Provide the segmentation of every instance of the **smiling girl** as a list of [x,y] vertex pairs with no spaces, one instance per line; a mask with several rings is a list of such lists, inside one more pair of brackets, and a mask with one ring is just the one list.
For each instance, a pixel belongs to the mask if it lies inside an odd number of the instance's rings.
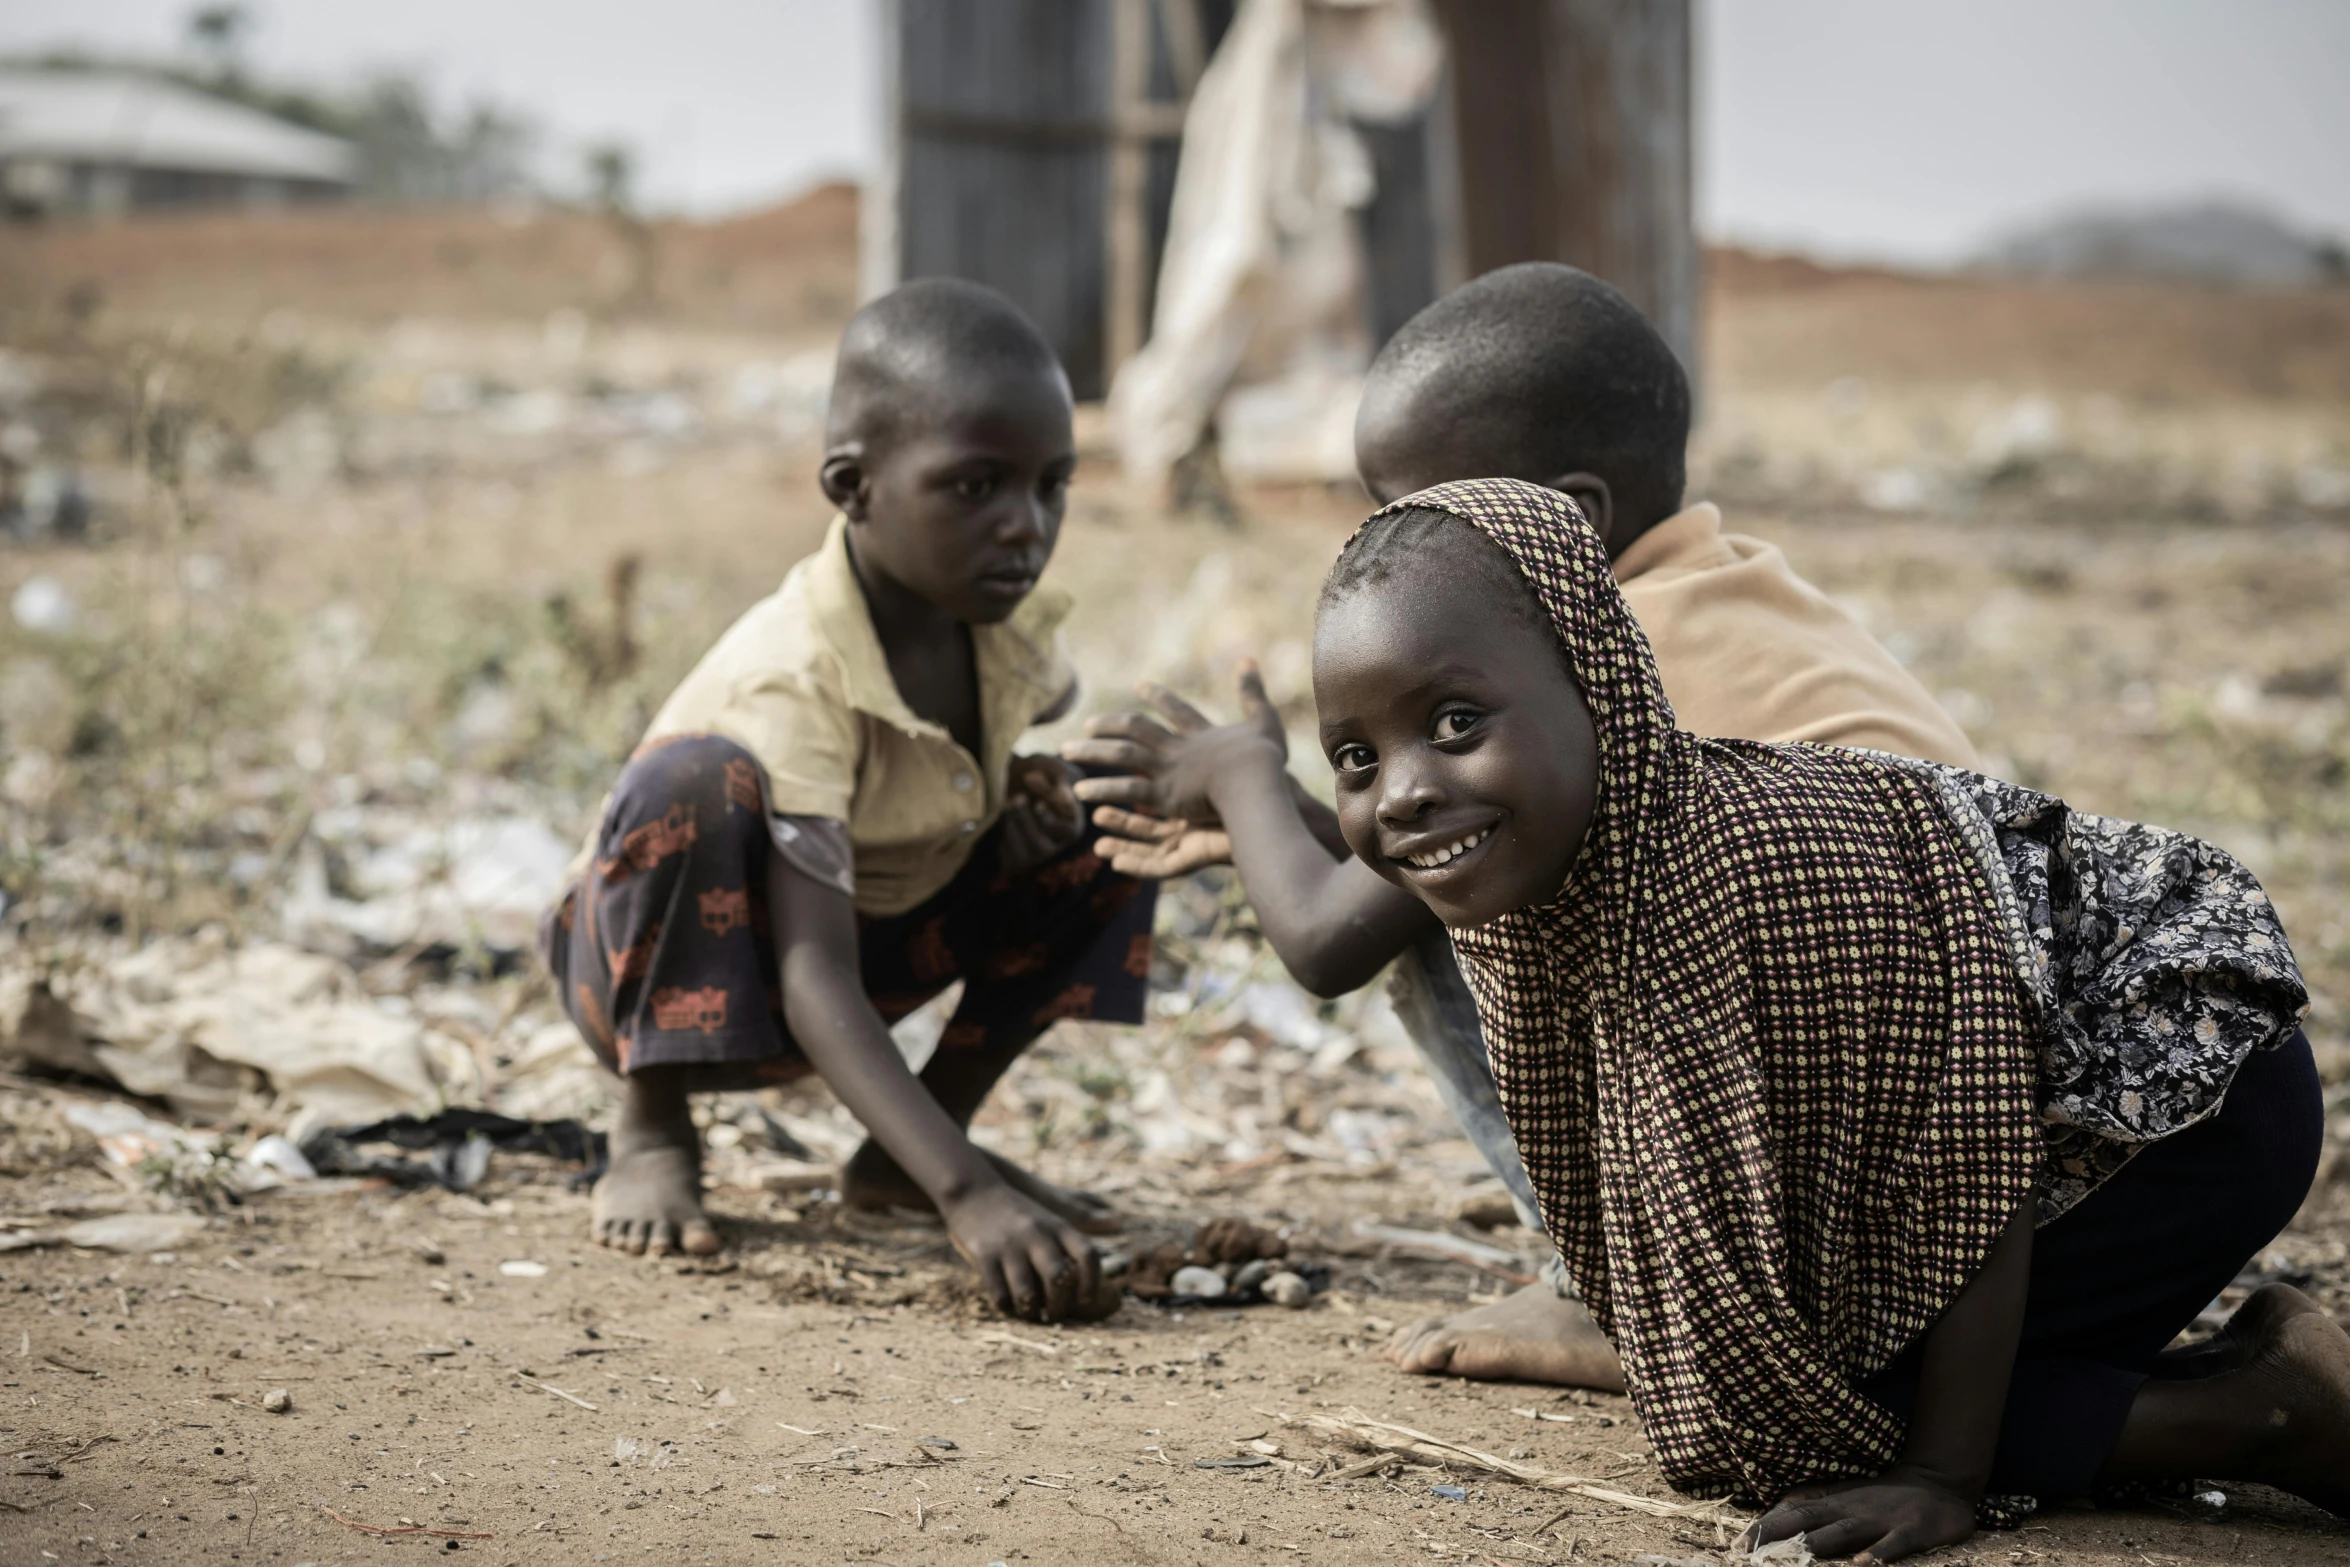
[[[1613,1341],[1666,1478],[1678,1488],[1770,1505],[1751,1542],[1805,1533],[1814,1552],[1886,1561],[1966,1538],[1987,1495],[2067,1496],[2117,1484],[2207,1477],[2263,1481],[2350,1515],[2350,1338],[2299,1291],[2268,1286],[2201,1352],[2164,1349],[2289,1219],[2309,1188],[2320,1138],[2319,1083],[2297,1022],[2307,998],[2275,913],[2248,872],[2221,851],[2181,835],[2071,811],[2060,800],[1941,765],[1834,747],[1707,740],[1680,731],[1596,535],[1557,492],[1500,480],[1440,486],[1382,510],[1347,545],[1324,591],[1315,644],[1315,693],[1350,863],[1299,864],[1304,891],[1251,888],[1273,941],[1327,940],[1375,882],[1408,890],[1451,928],[1473,988],[1513,1132],[1584,1301]],[[1276,745],[1236,725],[1187,785],[1227,823],[1240,864],[1283,806]]]

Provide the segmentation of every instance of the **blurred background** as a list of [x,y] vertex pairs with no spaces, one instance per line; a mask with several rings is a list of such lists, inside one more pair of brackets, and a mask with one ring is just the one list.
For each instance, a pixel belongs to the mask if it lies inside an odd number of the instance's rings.
[[[2344,1077],[2350,847],[2350,102],[2350,10],[2326,0],[1993,0],[1962,7],[1791,0],[614,0],[18,2],[0,28],[0,1040],[19,1069],[108,1081],[183,1117],[241,1129],[441,1102],[600,1115],[603,1093],[527,956],[533,924],[616,766],[675,679],[821,532],[815,451],[837,331],[860,299],[902,277],[957,272],[1004,288],[1053,336],[1078,391],[1084,463],[1056,570],[1081,596],[1070,635],[1096,711],[1147,673],[1214,702],[1253,652],[1300,729],[1310,721],[1305,605],[1362,504],[1348,441],[1356,385],[1384,335],[1443,290],[1501,263],[1555,257],[1607,276],[1657,320],[1701,387],[1691,486],[1858,613],[2011,776],[2097,809],[2200,831],[2247,858],[2278,897],[2320,1002],[2311,1024],[2331,1081]],[[1229,881],[1209,875],[1170,893],[1157,1024],[1023,1067],[988,1133],[1114,1182],[1124,1158],[1369,1161],[1418,1148],[1455,1184],[1474,1173],[1370,996],[1321,1008],[1279,978]]]

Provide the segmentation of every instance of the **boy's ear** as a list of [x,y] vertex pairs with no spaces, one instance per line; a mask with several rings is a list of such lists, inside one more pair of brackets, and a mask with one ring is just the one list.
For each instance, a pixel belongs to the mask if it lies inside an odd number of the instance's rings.
[[1550,479],[1545,487],[1566,495],[1577,504],[1612,558],[1620,551],[1612,536],[1616,520],[1610,487],[1603,478],[1585,471],[1576,471]]
[[853,522],[867,521],[869,480],[861,452],[852,447],[828,452],[819,469],[819,483],[827,498]]

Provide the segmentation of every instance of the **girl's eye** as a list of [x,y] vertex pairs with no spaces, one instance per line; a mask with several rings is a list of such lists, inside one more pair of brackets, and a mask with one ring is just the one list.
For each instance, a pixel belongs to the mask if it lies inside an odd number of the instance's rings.
[[1439,715],[1435,724],[1435,737],[1439,740],[1449,740],[1461,738],[1473,730],[1480,720],[1482,715],[1466,710],[1452,710]]
[[995,483],[992,477],[979,476],[957,479],[954,484],[955,493],[965,500],[975,502],[985,500],[992,492]]
[[1331,764],[1339,772],[1361,771],[1375,765],[1376,757],[1369,747],[1358,744],[1348,744],[1338,748],[1331,753]]

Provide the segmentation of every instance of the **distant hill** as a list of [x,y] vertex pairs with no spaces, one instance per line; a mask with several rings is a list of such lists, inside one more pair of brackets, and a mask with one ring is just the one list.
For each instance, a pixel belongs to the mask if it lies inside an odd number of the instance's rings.
[[2122,277],[2301,287],[2350,277],[2350,259],[2341,242],[2300,230],[2274,214],[2246,203],[2214,200],[2175,206],[2131,209],[2081,209],[2014,230],[1994,243],[1982,260],[1989,268],[2019,276]]

